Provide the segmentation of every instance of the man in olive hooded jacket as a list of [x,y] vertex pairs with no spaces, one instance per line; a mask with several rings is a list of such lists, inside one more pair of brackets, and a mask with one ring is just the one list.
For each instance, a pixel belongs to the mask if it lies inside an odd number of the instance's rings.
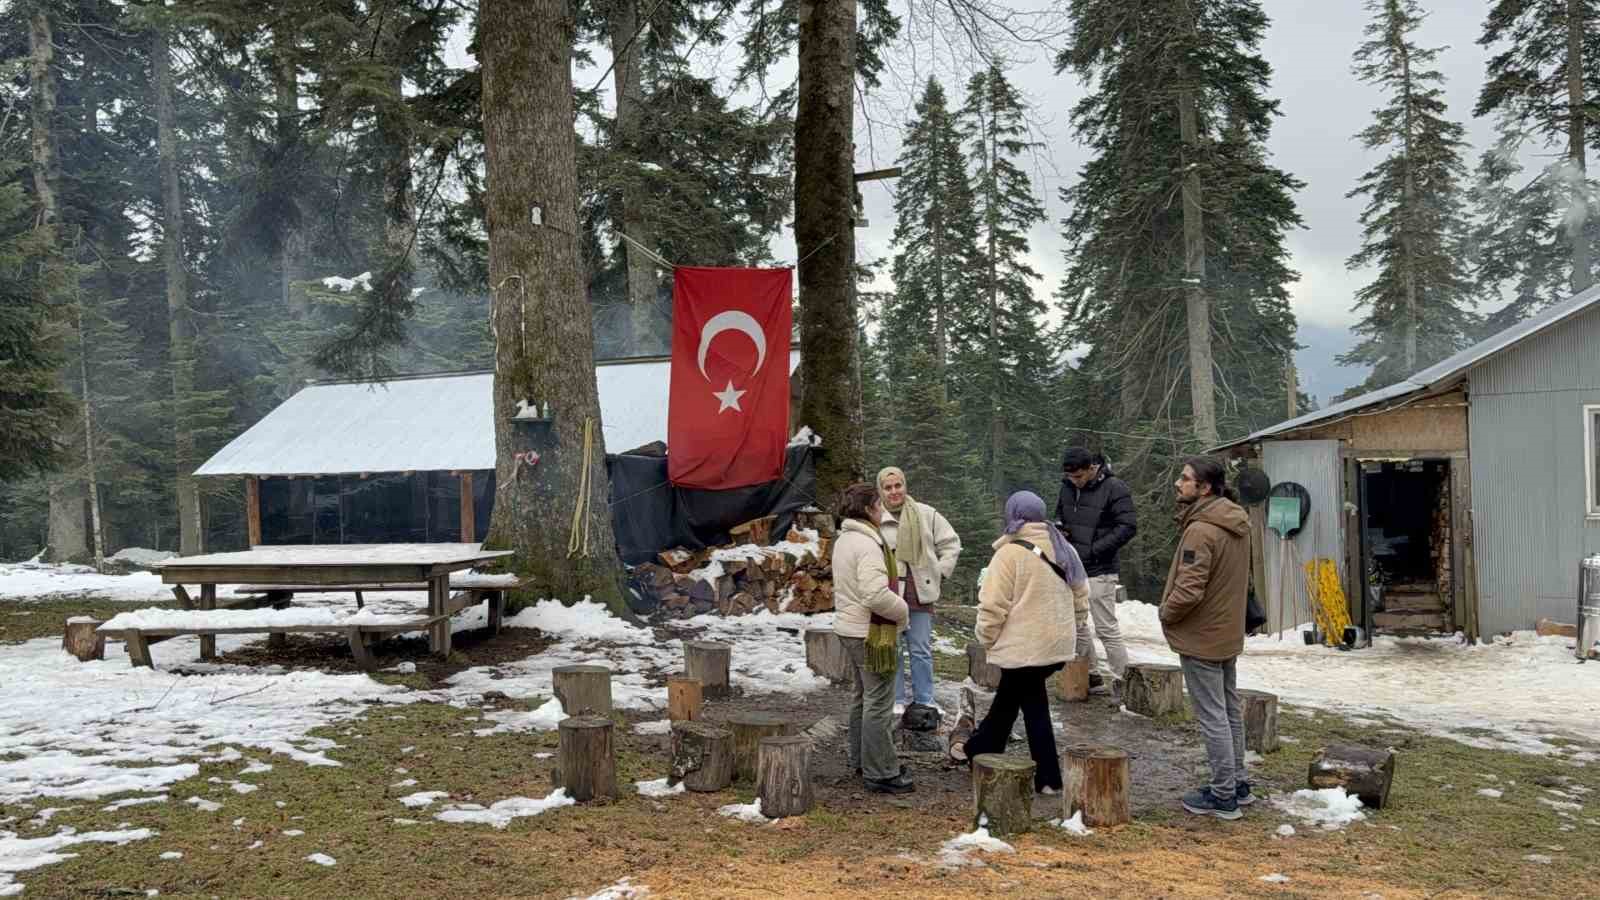
[[1176,484],[1180,537],[1158,613],[1168,645],[1179,654],[1187,690],[1203,734],[1212,773],[1210,784],[1181,798],[1188,812],[1228,819],[1240,818],[1239,806],[1253,802],[1245,772],[1245,745],[1242,709],[1236,686],[1236,659],[1243,651],[1250,558],[1248,514],[1235,502],[1234,492],[1227,487],[1223,464],[1208,457],[1188,459]]

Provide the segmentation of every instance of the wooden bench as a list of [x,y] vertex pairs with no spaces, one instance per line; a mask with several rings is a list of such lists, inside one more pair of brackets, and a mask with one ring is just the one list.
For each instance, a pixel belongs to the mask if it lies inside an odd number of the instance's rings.
[[242,634],[341,633],[346,635],[358,666],[367,672],[375,667],[376,661],[370,651],[369,638],[373,636],[426,630],[450,618],[453,611],[442,615],[413,617],[402,622],[352,625],[307,625],[165,628],[98,630],[103,636],[124,640],[132,666],[153,667],[148,645],[158,640],[187,635],[207,637]]
[[[523,586],[523,579],[506,580],[504,576],[484,575],[453,575],[450,580],[450,587],[461,592],[452,596],[446,609],[452,614],[480,602],[487,604],[490,634],[499,634],[503,617],[506,592]],[[287,605],[296,593],[332,593],[353,592],[359,609],[364,608],[364,592],[427,592],[427,583],[369,583],[334,586],[304,585],[263,585],[249,584],[239,585],[234,588],[235,595],[255,595],[263,598],[262,602],[280,609]],[[193,608],[184,603],[184,608]]]

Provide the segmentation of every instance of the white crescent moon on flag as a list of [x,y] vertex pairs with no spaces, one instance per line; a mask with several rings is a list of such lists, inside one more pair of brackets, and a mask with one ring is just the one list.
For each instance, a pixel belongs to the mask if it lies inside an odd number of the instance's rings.
[[758,359],[753,371],[759,371],[764,363],[766,348],[766,338],[759,322],[747,313],[736,310],[727,310],[716,315],[709,319],[702,328],[698,352],[698,364],[701,375],[710,381],[705,369],[706,357],[712,340],[723,331],[734,330],[743,332],[754,342],[758,352]]

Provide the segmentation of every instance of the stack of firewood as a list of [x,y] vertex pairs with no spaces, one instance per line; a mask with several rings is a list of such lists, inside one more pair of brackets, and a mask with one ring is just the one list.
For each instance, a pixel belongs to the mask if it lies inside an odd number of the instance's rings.
[[633,567],[634,589],[648,595],[644,605],[669,618],[685,618],[713,612],[723,615],[744,615],[757,611],[813,613],[833,610],[831,549],[835,533],[831,516],[812,507],[798,512],[782,543],[771,545],[774,516],[751,521],[730,530],[734,541],[725,546],[695,550],[676,548],[659,553],[656,561]]

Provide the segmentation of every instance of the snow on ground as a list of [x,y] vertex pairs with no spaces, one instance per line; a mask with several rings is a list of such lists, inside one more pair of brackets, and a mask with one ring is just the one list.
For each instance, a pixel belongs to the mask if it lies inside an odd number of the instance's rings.
[[[1569,648],[1570,639],[1517,632],[1509,639],[1496,637],[1493,644],[1468,645],[1452,639],[1378,637],[1371,648],[1349,651],[1305,645],[1297,631],[1282,636],[1250,636],[1238,665],[1239,687],[1272,691],[1286,703],[1316,707],[1344,715],[1385,713],[1414,728],[1480,747],[1559,755],[1578,763],[1600,760],[1600,666],[1579,666]],[[1132,661],[1176,664],[1178,658],[1166,647],[1154,605],[1130,601],[1118,604],[1118,618]],[[1553,736],[1576,738],[1597,745],[1588,751],[1558,748],[1547,739]]]
[[674,786],[669,787],[667,778],[663,777],[658,779],[635,782],[639,794],[646,797],[659,798],[671,796],[684,793],[686,789],[685,784],[681,782]]
[[1272,805],[1285,813],[1327,830],[1337,830],[1353,822],[1364,820],[1366,816],[1359,798],[1347,794],[1342,786],[1317,790],[1301,789],[1289,794],[1274,794],[1271,798]]
[[576,801],[568,796],[564,788],[558,788],[545,797],[534,799],[523,797],[513,797],[499,801],[486,808],[477,804],[452,804],[433,816],[442,822],[488,824],[497,829],[505,829],[513,819],[539,815],[551,809],[574,805]]
[[16,874],[60,862],[77,854],[60,852],[70,846],[87,843],[108,843],[120,845],[153,837],[158,833],[147,828],[77,833],[69,828],[53,836],[25,839],[10,831],[0,831],[0,897],[13,896],[23,893],[24,885],[14,880]]
[[91,595],[117,603],[159,602],[173,600],[170,587],[161,583],[159,576],[151,572],[136,572],[129,575],[99,575],[90,566],[56,565],[30,561],[19,563],[0,563],[0,601],[24,602]]
[[748,804],[730,804],[722,806],[717,809],[718,814],[723,816],[737,819],[748,823],[761,824],[769,821],[761,811],[760,797]]
[[585,898],[572,897],[568,900],[642,900],[651,896],[651,890],[646,886],[633,884],[630,877],[625,877],[614,883]]
[[1080,809],[1070,818],[1056,821],[1057,826],[1074,835],[1081,836],[1093,835],[1093,830],[1087,827],[1083,821],[1083,813]]
[[991,836],[985,826],[979,826],[974,831],[959,835],[945,842],[941,847],[939,854],[940,863],[945,866],[954,867],[984,865],[973,855],[978,852],[991,853],[1013,853],[1014,846]]
[[304,858],[306,861],[311,862],[320,866],[329,867],[335,866],[337,862],[336,859],[326,854],[318,852],[309,855]]
[[108,561],[124,563],[146,567],[175,557],[179,554],[169,550],[165,551],[139,547],[127,547],[107,558]]

